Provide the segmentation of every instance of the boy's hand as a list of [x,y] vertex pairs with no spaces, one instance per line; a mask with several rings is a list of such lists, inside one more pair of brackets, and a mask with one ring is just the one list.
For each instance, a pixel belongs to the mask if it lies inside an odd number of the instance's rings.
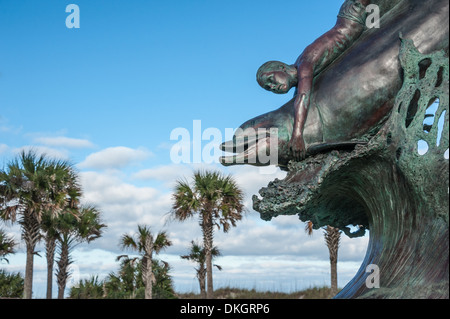
[[306,158],[306,150],[305,143],[303,137],[303,135],[294,131],[294,132],[291,139],[288,144],[289,149],[295,161],[300,161]]
[[306,158],[306,148],[303,136],[303,127],[304,127],[307,115],[309,102],[308,99],[308,94],[303,93],[298,95],[294,103],[297,114],[295,120],[293,129],[292,136],[288,144],[289,150],[295,161],[300,161]]

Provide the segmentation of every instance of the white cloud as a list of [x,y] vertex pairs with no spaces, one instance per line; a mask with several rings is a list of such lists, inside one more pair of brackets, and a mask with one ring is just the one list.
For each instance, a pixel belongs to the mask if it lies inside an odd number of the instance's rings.
[[368,237],[369,232],[367,232],[366,236],[358,238],[350,238],[343,234],[341,236],[341,241],[340,246],[341,248],[339,252],[339,259],[345,261],[360,261],[361,256],[365,256],[367,249],[369,241],[369,235]]
[[79,148],[90,148],[94,146],[93,143],[88,140],[84,139],[80,139],[70,138],[62,136],[58,136],[60,137],[38,137],[33,140],[37,143],[38,143],[53,147]]
[[67,160],[69,159],[69,154],[67,150],[57,149],[52,148],[44,146],[33,146],[27,145],[29,146],[24,146],[19,148],[13,149],[13,153],[17,154],[23,151],[33,151],[40,155],[44,154],[49,157],[52,158]]
[[259,167],[251,166],[245,165],[247,166],[232,166],[227,169],[228,172],[233,175],[238,185],[243,189],[246,200],[245,202],[247,206],[252,207],[252,196],[258,194],[260,189],[267,186],[269,182],[277,178],[282,179],[286,176],[286,172],[282,171],[279,169],[275,169],[273,173],[269,174],[263,173],[266,171]]
[[171,205],[171,195],[151,187],[139,187],[123,181],[119,173],[105,172],[80,172],[81,185],[83,190],[83,202],[97,206],[102,213],[103,220],[108,226],[103,237],[96,241],[95,245],[110,251],[118,251],[118,245],[119,239],[122,234],[131,232],[135,230],[139,224],[145,224],[151,226],[156,232],[164,228],[166,217]]
[[119,177],[113,174],[90,172],[82,172],[80,174],[86,200],[97,203],[112,204],[123,203],[134,204],[155,199],[156,194],[157,195],[161,193],[157,190],[149,187],[138,187],[134,185],[123,182]]
[[133,179],[144,181],[158,181],[163,183],[166,188],[171,189],[174,187],[176,180],[184,180],[191,181],[194,171],[202,170],[206,170],[223,171],[223,167],[217,165],[211,164],[206,164],[202,163],[200,164],[171,164],[142,170],[135,173],[132,176]]
[[268,222],[260,221],[258,213],[252,212],[241,221],[237,223],[237,227],[232,229],[229,233],[225,234],[217,231],[215,237],[217,244],[221,247],[225,254],[230,254],[242,256],[250,256],[293,255],[312,256],[315,258],[322,258],[326,257],[326,249],[324,246],[323,239],[315,237],[313,238],[307,236],[304,231],[304,224],[295,216],[279,216],[290,221],[291,227],[280,226],[273,222]]
[[134,162],[142,161],[146,159],[152,155],[150,151],[144,148],[133,149],[127,147],[119,146],[117,147],[111,147],[89,155],[82,163],[78,164],[78,167],[82,168],[105,169],[120,169],[125,167],[129,165]]
[[6,144],[0,144],[0,154],[5,153],[9,148]]
[[133,178],[141,180],[156,180],[160,181],[169,182],[180,178],[184,176],[185,177],[192,175],[192,168],[186,165],[177,165],[173,164],[171,165],[166,165],[158,167],[142,170],[134,174]]

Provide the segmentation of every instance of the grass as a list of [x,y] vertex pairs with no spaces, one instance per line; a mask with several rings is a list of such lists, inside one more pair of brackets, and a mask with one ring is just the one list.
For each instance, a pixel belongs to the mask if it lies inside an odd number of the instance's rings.
[[[333,297],[331,293],[331,289],[328,287],[315,287],[309,288],[305,290],[289,293],[278,292],[268,291],[258,291],[254,289],[244,289],[227,287],[225,288],[220,288],[214,291],[214,295],[215,299],[329,299]],[[177,294],[180,299],[200,299],[200,295],[195,293],[185,293],[181,294]]]

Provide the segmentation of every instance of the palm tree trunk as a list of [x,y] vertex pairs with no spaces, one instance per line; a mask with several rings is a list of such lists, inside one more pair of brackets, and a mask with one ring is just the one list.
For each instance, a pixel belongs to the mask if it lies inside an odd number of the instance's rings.
[[40,237],[39,226],[40,226],[38,220],[28,212],[25,212],[21,221],[22,231],[22,236],[26,244],[26,263],[24,283],[24,290],[23,299],[31,299],[32,297],[33,271],[34,265],[34,257],[36,244],[38,243]]
[[213,289],[212,258],[213,236],[213,230],[212,217],[210,213],[206,218],[203,218],[202,225],[203,230],[203,234],[205,253],[206,270],[207,278],[207,293],[206,295],[207,299],[213,299],[213,294],[214,296]]
[[47,289],[46,298],[48,299],[52,299],[52,293],[53,273],[54,257],[56,246],[56,239],[50,238],[46,238],[46,248],[47,270]]
[[32,297],[32,286],[33,278],[34,256],[34,248],[36,248],[32,246],[30,247],[27,243],[26,252],[26,266],[25,270],[24,287],[24,292],[23,299],[31,299]]
[[146,254],[144,257],[146,260],[146,275],[144,283],[145,283],[145,299],[152,299],[152,293],[153,277],[154,279],[152,265],[153,243],[153,239],[152,236],[147,236],[146,240],[145,241],[145,248]]
[[330,227],[332,226],[327,226],[325,230],[325,235],[324,233],[326,243],[329,250],[331,278],[331,293],[334,297],[338,293],[337,275],[337,265],[338,251],[340,239],[341,234],[338,228]]
[[206,289],[205,279],[206,275],[206,270],[204,264],[201,264],[199,268],[197,273],[197,277],[199,281],[200,290],[200,294],[202,299],[206,299],[207,298]]
[[58,291],[58,299],[64,299],[64,294],[67,281],[67,280],[69,276],[68,268],[70,264],[69,253],[69,245],[64,239],[61,243],[60,257],[58,261],[57,260],[57,265],[58,267],[56,277],[57,277]]
[[144,284],[145,282],[145,299],[152,299],[152,286],[153,282],[152,263],[151,259],[147,256],[146,269],[146,274]]
[[338,291],[337,278],[337,260],[335,259],[330,259],[331,281],[331,293],[334,297],[336,295]]

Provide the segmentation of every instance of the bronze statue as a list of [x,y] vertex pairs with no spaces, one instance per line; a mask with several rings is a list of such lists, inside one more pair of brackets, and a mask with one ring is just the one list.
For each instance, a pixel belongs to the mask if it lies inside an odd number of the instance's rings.
[[[297,155],[309,156],[334,149],[351,148],[358,144],[366,143],[380,128],[391,112],[396,94],[402,86],[402,72],[398,57],[400,44],[399,35],[413,39],[421,53],[427,53],[442,49],[448,48],[448,2],[441,0],[430,0],[425,3],[418,0],[372,0],[371,3],[379,6],[381,13],[381,29],[365,29],[359,37],[355,33],[352,45],[337,58],[314,75],[311,93],[308,99],[295,97],[277,110],[256,117],[242,124],[232,140],[222,144],[222,150],[228,152],[242,151],[235,155],[223,157],[219,160],[225,165],[245,164],[260,165],[270,165],[264,162],[249,163],[247,159],[253,156],[259,151],[265,152],[273,142],[278,144],[278,165],[284,169],[290,160],[299,159],[290,149],[293,143],[294,129],[295,121],[300,128],[303,118],[296,111],[296,102],[306,101],[309,106],[302,134],[306,151],[297,151]],[[267,134],[255,139],[245,139],[246,132],[257,129],[266,130]],[[360,24],[352,20],[338,17],[338,21],[351,21],[352,25],[361,28]],[[278,137],[270,137],[270,128],[278,129]],[[432,36],[424,36],[423,29],[433,30]],[[287,91],[279,86],[275,90]],[[295,73],[290,67],[287,72]]]
[[282,62],[276,61],[271,61],[267,62],[261,66],[257,73],[257,82],[265,89],[278,94],[282,94],[287,93],[292,87],[297,86],[296,96],[294,102],[294,123],[292,136],[289,142],[289,149],[292,153],[293,158],[298,161],[304,159],[306,156],[305,142],[303,138],[303,133],[308,113],[309,104],[313,83],[313,78],[325,69],[328,65],[339,57],[347,48],[351,46],[364,30],[366,22],[366,7],[370,2],[370,0],[346,0],[340,10],[337,21],[334,27],[319,38],[306,48],[293,65],[288,65]]
[[[334,298],[449,298],[449,162],[448,158],[449,136],[449,0],[371,0],[371,4],[379,6],[381,14],[380,28],[362,30],[363,10],[368,1],[346,0],[342,8],[336,26],[308,47],[293,66],[278,62],[267,63],[260,68],[257,77],[259,85],[276,93],[285,93],[296,85],[297,91],[294,98],[278,109],[247,121],[236,131],[233,140],[222,144],[222,150],[238,154],[220,158],[224,165],[248,164],[257,165],[271,165],[259,155],[265,154],[274,144],[278,146],[277,165],[288,171],[285,179],[272,181],[253,198],[253,208],[266,221],[280,215],[297,215],[302,222],[311,221],[315,228],[330,226],[338,228],[351,237],[360,236],[366,228],[370,230],[370,240],[363,263],[355,276]],[[437,99],[439,103],[432,125],[424,125],[424,119],[430,116],[428,109]],[[380,286],[375,289],[370,283],[372,265],[377,267]],[[425,155],[418,153],[418,140],[425,141],[430,147]],[[359,226],[361,232],[351,233],[348,225]],[[341,26],[349,38],[335,33]]]

